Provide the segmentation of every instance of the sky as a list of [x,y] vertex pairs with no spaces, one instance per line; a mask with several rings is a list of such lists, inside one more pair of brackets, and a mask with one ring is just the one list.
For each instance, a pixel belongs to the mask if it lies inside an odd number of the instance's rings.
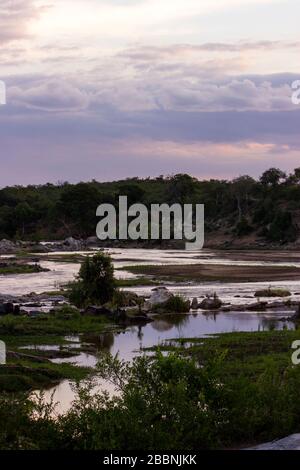
[[300,106],[292,103],[292,82],[300,79],[300,36],[299,31],[300,1],[294,0],[0,0],[0,79],[6,83],[7,104],[0,106],[0,186],[64,181],[113,180],[137,176],[143,177],[187,173],[202,179],[213,178],[227,179],[246,174],[257,177],[267,168],[275,166],[289,172],[300,165]]

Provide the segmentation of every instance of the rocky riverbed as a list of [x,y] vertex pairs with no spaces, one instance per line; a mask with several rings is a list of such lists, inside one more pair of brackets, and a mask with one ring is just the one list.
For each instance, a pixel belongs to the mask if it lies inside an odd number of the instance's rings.
[[[16,344],[9,345],[9,351],[21,355],[37,355],[43,359],[42,368],[55,368],[55,380],[60,383],[45,393],[48,400],[54,392],[54,400],[59,402],[58,411],[67,410],[74,396],[72,389],[75,377],[83,378],[88,371],[94,370],[98,355],[107,352],[129,361],[144,350],[171,340],[197,337],[203,338],[213,334],[236,332],[251,332],[275,330],[294,330],[297,325],[296,316],[300,299],[300,282],[296,279],[273,280],[255,281],[255,273],[263,269],[268,271],[284,269],[297,274],[300,267],[300,260],[295,253],[275,258],[270,253],[242,254],[234,253],[231,258],[229,252],[224,253],[207,250],[197,253],[182,251],[131,249],[105,249],[113,258],[116,276],[124,282],[124,290],[128,291],[130,301],[116,313],[112,307],[91,305],[79,312],[79,320],[63,308],[69,306],[67,296],[63,294],[64,285],[77,275],[82,258],[95,252],[95,248],[89,248],[85,251],[71,250],[63,243],[60,247],[56,244],[41,244],[42,251],[34,254],[30,253],[31,246],[27,247],[26,262],[34,258],[48,272],[0,276],[0,319],[4,321],[9,310],[17,320],[4,328],[15,329],[19,332],[20,322],[26,334],[19,335]],[[169,266],[181,273],[182,267],[188,265],[195,272],[205,266],[211,266],[212,271],[226,265],[234,274],[235,282],[213,280],[202,282],[186,277],[179,280],[164,279],[152,274],[145,275],[129,273],[128,266]],[[189,305],[185,312],[177,313],[164,310],[164,303],[180,294]],[[254,274],[251,282],[241,282],[239,276],[243,268]],[[17,253],[2,255],[2,261],[12,260],[21,255]],[[16,355],[11,361],[24,363],[29,360]],[[135,280],[135,285],[126,287],[126,281]],[[43,383],[54,380],[54,376],[45,377]],[[152,285],[142,284],[146,280],[151,280]]]

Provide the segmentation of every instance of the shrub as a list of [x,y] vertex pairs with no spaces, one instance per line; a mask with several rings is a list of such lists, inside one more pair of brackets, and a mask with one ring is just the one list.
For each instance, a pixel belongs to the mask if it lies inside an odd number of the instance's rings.
[[292,216],[290,212],[284,212],[279,210],[276,214],[269,228],[267,238],[271,241],[277,241],[281,242],[294,241],[297,235],[297,231],[294,225],[292,220]]
[[102,253],[98,253],[92,257],[87,257],[83,262],[81,266],[77,280],[73,283],[70,283],[69,298],[72,303],[78,307],[83,307],[90,303],[100,305],[102,305],[112,300],[116,287],[115,288],[114,268],[110,256],[106,255]]
[[80,390],[78,399],[73,405],[72,409],[60,421],[64,446],[68,449],[141,449],[145,450],[211,448],[217,445],[217,431],[222,428],[226,419],[226,412],[222,405],[223,388],[220,387],[213,368],[199,368],[194,360],[182,358],[173,353],[166,357],[158,352],[154,358],[144,357],[136,358],[131,365],[112,357],[105,359],[97,368],[103,378],[111,381],[120,393],[120,397],[108,399],[103,396],[91,396],[88,390]]
[[233,348],[233,354],[215,349],[207,350],[207,354],[198,358],[195,354],[191,357],[170,352],[167,356],[158,351],[154,356],[141,356],[134,359],[132,363],[121,362],[117,357],[103,356],[97,368],[99,376],[113,384],[118,394],[112,397],[105,393],[93,394],[91,383],[78,387],[76,399],[67,413],[58,417],[53,415],[53,407],[40,401],[0,394],[0,419],[3,424],[0,429],[0,449],[110,450],[186,450],[246,446],[256,442],[270,441],[299,431],[300,402],[299,397],[300,377],[299,368],[290,365],[285,366],[275,358],[264,358],[262,362],[244,361],[244,354],[239,359],[239,348]]
[[255,297],[286,297],[291,296],[291,292],[287,289],[281,288],[275,288],[273,289],[269,287],[268,289],[264,289],[256,291],[255,293]]
[[78,318],[80,315],[80,311],[76,308],[70,305],[63,305],[62,307],[55,310],[55,314],[58,318],[62,318],[69,317]]
[[171,297],[164,303],[163,304],[159,304],[152,309],[155,311],[161,311],[171,313],[184,313],[189,312],[190,308],[190,304],[189,300],[188,300],[183,297],[179,295],[175,295]]

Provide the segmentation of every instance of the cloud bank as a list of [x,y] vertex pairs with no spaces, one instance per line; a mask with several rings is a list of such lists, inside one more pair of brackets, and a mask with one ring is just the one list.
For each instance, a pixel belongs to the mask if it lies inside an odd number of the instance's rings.
[[[299,165],[300,147],[299,127],[300,109],[291,103],[291,83],[300,78],[297,67],[300,45],[299,36],[289,27],[281,30],[272,18],[283,17],[282,7],[295,2],[250,1],[220,0],[216,1],[176,0],[111,1],[107,0],[53,0],[49,3],[43,0],[2,0],[0,7],[0,45],[1,77],[7,83],[7,106],[0,107],[1,166],[0,185],[63,180],[108,179],[179,172],[192,173],[200,177],[232,177],[244,172],[256,176],[269,166],[279,166],[288,170]],[[247,37],[248,25],[243,21],[255,18],[254,11],[260,18],[269,17],[268,34],[258,34],[254,23]],[[220,24],[220,17],[230,16],[231,37]]]

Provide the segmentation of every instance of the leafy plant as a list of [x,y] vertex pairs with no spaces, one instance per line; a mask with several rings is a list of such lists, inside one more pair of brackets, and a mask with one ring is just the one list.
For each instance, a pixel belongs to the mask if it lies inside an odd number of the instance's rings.
[[110,256],[100,253],[98,253],[92,257],[87,257],[83,262],[81,266],[77,280],[70,285],[69,300],[78,307],[86,306],[89,303],[102,305],[112,300],[116,287],[115,288],[114,268]]

